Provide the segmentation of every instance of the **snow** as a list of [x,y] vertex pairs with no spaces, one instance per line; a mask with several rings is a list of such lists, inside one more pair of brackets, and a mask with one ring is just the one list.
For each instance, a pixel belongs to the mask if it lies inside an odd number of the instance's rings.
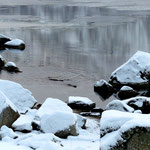
[[85,104],[90,105],[94,103],[93,101],[86,97],[70,96],[69,95],[68,104],[74,103],[83,104]]
[[40,108],[37,113],[37,117],[41,117],[40,118],[44,115],[48,115],[52,113],[57,111],[68,112],[72,113],[73,112],[71,108],[65,103],[62,101],[58,99],[51,98],[47,98]]
[[31,131],[32,129],[32,122],[37,112],[37,110],[32,109],[34,110],[29,110],[29,112],[24,115],[22,115],[14,122],[12,126],[15,130],[20,131],[26,130],[27,131]]
[[16,67],[16,64],[13,62],[7,62],[5,65],[5,67],[12,67],[10,66]]
[[4,125],[4,126],[1,127],[0,132],[0,137],[2,138],[6,137],[15,138],[19,136],[11,129]]
[[150,54],[146,52],[139,51],[137,52],[124,64],[117,69],[112,73],[111,77],[115,78],[116,77],[119,82],[124,83],[143,83],[147,82],[147,79],[141,78],[141,74],[140,71],[144,71],[145,68],[146,70],[149,65],[150,67]]
[[10,106],[15,112],[17,112],[17,108],[16,107],[6,96],[1,90],[0,92],[0,113],[5,109]]
[[150,127],[150,115],[148,114],[131,113],[127,112],[122,112],[114,110],[103,111],[102,117],[100,123],[100,134],[105,136],[101,137],[101,150],[106,150],[110,148],[111,146],[115,146],[119,140],[123,140],[121,136],[122,134],[132,128],[141,127]]
[[130,91],[128,90],[132,91],[134,89],[128,86],[124,86],[119,90],[122,91]]
[[77,120],[77,118],[75,114],[69,112],[57,111],[52,113],[51,114],[42,116],[41,121],[41,127],[42,131],[44,131],[46,133],[54,133],[54,134],[60,131],[64,131],[65,129],[69,129],[70,127],[71,126],[76,124]]
[[98,80],[94,86],[97,87],[102,86],[104,84],[108,85],[112,87],[113,86],[104,80],[102,78],[99,82]]
[[31,92],[29,90],[25,89],[19,84],[11,81],[5,80],[0,80],[0,89],[6,96],[7,94],[8,99],[15,105],[20,113],[22,113],[26,112],[29,108],[33,107],[33,105],[37,102],[34,97],[33,97]]
[[22,44],[25,44],[24,41],[23,41],[19,39],[13,39],[13,40],[6,42],[5,45],[12,46],[18,46]]

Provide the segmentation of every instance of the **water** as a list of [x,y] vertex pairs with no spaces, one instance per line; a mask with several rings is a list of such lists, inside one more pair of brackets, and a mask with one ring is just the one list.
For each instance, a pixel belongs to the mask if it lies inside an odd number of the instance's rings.
[[[150,12],[148,11],[136,12],[130,11],[117,11],[112,9],[95,7],[81,6],[66,6],[61,4],[62,5],[42,5],[34,6],[36,5],[22,6],[6,6],[0,7],[0,32],[13,38],[19,38],[25,41],[26,45],[26,50],[23,52],[13,52],[5,50],[1,55],[6,59],[14,62],[23,70],[23,74],[9,74],[3,71],[0,75],[2,79],[9,79],[20,83],[25,87],[31,90],[36,98],[42,103],[46,97],[50,96],[66,100],[69,95],[87,96],[96,102],[98,106],[104,107],[108,101],[103,102],[97,97],[93,91],[93,84],[97,81],[95,80],[104,79],[109,80],[111,72],[122,64],[138,50],[150,52],[149,44],[150,38]],[[71,78],[71,84],[76,84],[78,88],[67,87],[65,83],[58,82],[56,83],[48,81],[48,76],[63,78]]]

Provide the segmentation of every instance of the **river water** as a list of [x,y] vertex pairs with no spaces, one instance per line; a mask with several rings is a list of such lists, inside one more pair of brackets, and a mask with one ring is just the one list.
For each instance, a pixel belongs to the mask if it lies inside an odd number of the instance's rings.
[[[59,98],[63,100],[67,100],[68,96],[86,96],[96,102],[98,106],[103,107],[112,99],[102,102],[98,96],[97,97],[93,91],[93,84],[100,79],[104,79],[108,81],[112,71],[114,70],[122,64],[134,54],[138,50],[150,52],[150,11],[124,11],[101,7],[77,6],[58,4],[56,5],[44,5],[12,6],[0,6],[0,33],[4,34],[13,38],[19,38],[25,41],[26,45],[26,49],[22,52],[16,51],[10,51],[6,50],[0,53],[8,61],[14,61],[24,73],[18,74],[10,74],[2,71],[0,75],[1,79],[8,79],[20,83],[25,87],[31,90],[38,101],[43,102],[46,97],[52,97]],[[57,82],[47,80],[49,77],[61,79],[69,79],[68,82]],[[77,88],[70,87],[68,84],[72,84],[77,86]]]

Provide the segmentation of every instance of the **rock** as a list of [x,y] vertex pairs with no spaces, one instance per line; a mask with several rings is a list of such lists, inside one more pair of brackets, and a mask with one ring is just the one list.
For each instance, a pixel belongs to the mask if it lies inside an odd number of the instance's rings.
[[3,45],[7,48],[17,49],[24,50],[25,49],[25,45],[24,41],[23,41],[19,39],[14,39],[12,40],[7,42]]
[[85,126],[87,119],[86,118],[81,116],[81,115],[76,114],[77,118],[77,123],[79,128],[85,129],[87,127]]
[[16,107],[15,106],[6,96],[3,92],[0,91],[0,105],[1,103],[0,108],[0,127],[2,127],[4,125],[8,126],[9,128],[15,120],[19,117],[19,114]]
[[10,38],[2,34],[0,34],[0,47],[4,47],[4,44],[12,39],[10,39]]
[[6,96],[7,94],[8,99],[16,106],[18,111],[20,112],[18,113],[25,113],[28,109],[33,107],[37,101],[35,99],[32,95],[32,94],[29,90],[25,89],[19,84],[11,81],[5,80],[0,80],[0,89]]
[[7,127],[7,125],[6,127],[5,125],[1,127],[0,132],[0,139],[4,138],[5,137],[9,137],[15,139],[19,136],[12,130],[12,129]]
[[139,93],[132,88],[128,86],[123,86],[120,90],[117,95],[119,98],[120,99],[126,99],[137,96]]
[[139,90],[140,89],[147,89],[149,86],[150,67],[150,54],[146,52],[138,51],[124,64],[118,68],[112,73],[110,78],[110,82],[115,88],[120,89],[123,85],[127,85],[134,88],[135,89]]
[[150,117],[149,115],[141,114],[134,113],[122,112],[111,110],[103,112],[102,117],[100,123],[101,129],[100,127],[101,139],[101,145],[100,149],[103,150],[107,149],[116,150],[122,150],[127,149],[125,150],[138,149],[140,146],[140,149],[149,150],[150,127]]
[[20,131],[25,133],[30,132],[31,132],[33,128],[32,129],[32,125],[33,119],[34,119],[37,112],[37,110],[30,110],[29,112],[24,115],[22,115],[12,124],[12,128],[13,127],[15,131]]
[[39,109],[37,113],[37,114],[36,118],[40,118],[44,115],[48,115],[54,112],[59,111],[68,112],[73,113],[72,109],[65,103],[62,101],[58,99],[51,98],[47,98],[40,108]]
[[104,80],[100,80],[99,82],[98,80],[94,86],[94,92],[95,92],[99,95],[102,100],[104,100],[110,97],[114,92],[114,90],[111,84],[110,84]]
[[19,69],[14,62],[8,62],[4,65],[4,69],[8,71],[9,72],[16,72],[14,73],[23,72],[19,70]]
[[5,61],[3,57],[0,55],[0,70],[3,69],[4,65],[5,65]]
[[67,103],[68,105],[69,106],[74,109],[85,110],[89,111],[95,107],[95,103],[91,100],[85,97],[80,97],[70,96]]
[[45,133],[52,133],[61,138],[68,138],[66,137],[70,135],[74,136],[77,136],[78,134],[77,122],[77,118],[74,113],[59,111],[58,111],[51,113],[52,114],[42,116],[41,119],[41,130]]
[[118,100],[114,100],[109,103],[107,105],[105,109],[106,110],[117,110],[125,112],[134,112],[134,109],[126,104],[126,103],[121,102],[123,101]]
[[97,112],[102,113],[104,110],[103,109],[99,107],[96,107],[92,109],[91,112]]
[[97,112],[82,112],[79,114],[83,116],[96,117],[100,117],[101,115],[101,113]]

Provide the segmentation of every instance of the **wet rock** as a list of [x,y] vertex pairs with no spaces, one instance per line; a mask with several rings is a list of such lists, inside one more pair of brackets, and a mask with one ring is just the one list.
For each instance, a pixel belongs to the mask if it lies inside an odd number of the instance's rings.
[[150,54],[146,52],[138,51],[124,64],[118,68],[111,74],[110,81],[109,81],[113,86],[115,88],[119,89],[124,85],[130,86],[131,87],[137,90],[146,89],[148,89],[149,85],[149,79],[150,73],[149,75],[150,69]]
[[117,95],[118,98],[119,96],[119,99],[126,99],[137,96],[139,93],[132,88],[128,86],[123,86],[120,90]]
[[0,55],[0,70],[3,69],[4,66],[6,62],[5,62],[4,58]]
[[3,45],[7,48],[16,49],[24,50],[25,49],[25,45],[24,41],[23,41],[19,39],[14,39],[12,40],[7,42]]
[[94,108],[96,104],[91,100],[85,97],[82,97],[70,96],[67,103],[68,105],[69,106],[74,109],[85,110],[89,111],[93,109]]
[[4,47],[4,44],[12,39],[10,39],[10,38],[2,34],[0,34],[0,47]]
[[16,73],[21,72],[23,72],[19,70],[19,69],[14,62],[8,62],[4,65],[4,69],[7,70],[7,71],[12,73],[15,72]]
[[17,109],[15,105],[8,99],[4,93],[0,91],[0,105],[1,103],[0,108],[0,126],[1,128],[4,124],[5,125],[9,127],[10,127],[15,120],[19,117],[19,114]]
[[94,86],[94,92],[95,92],[100,96],[102,100],[104,100],[110,97],[114,92],[114,90],[111,84],[110,84],[104,80],[100,80],[99,82],[98,80]]

